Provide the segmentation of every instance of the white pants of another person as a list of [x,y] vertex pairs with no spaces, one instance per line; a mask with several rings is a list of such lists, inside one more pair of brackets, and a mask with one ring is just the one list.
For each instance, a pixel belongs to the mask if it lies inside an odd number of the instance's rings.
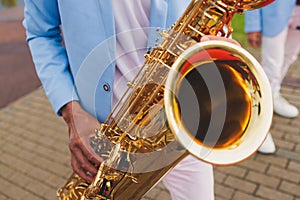
[[214,184],[213,169],[212,165],[203,162],[191,155],[190,155],[185,158],[177,165],[172,169],[173,170],[162,179],[164,184],[170,192],[172,200],[214,200]]
[[[274,37],[270,37],[262,36],[262,65],[270,81],[273,92],[274,106],[274,112],[282,116],[287,117],[296,117],[299,113],[298,109],[294,106],[288,103],[280,94],[281,84],[290,66],[297,58],[300,48],[300,31],[295,28],[300,25],[300,6],[295,6],[292,16],[287,27],[279,34]],[[259,149],[259,152],[264,153],[274,153],[276,149],[272,138],[270,132],[268,137]]]
[[300,6],[295,6],[292,17],[290,21],[288,26],[279,34],[274,37],[270,37],[262,36],[262,65],[266,73],[269,78],[274,93],[279,93],[281,83],[287,72],[289,67],[297,58],[300,48],[300,31],[296,30],[295,26],[300,26],[299,18],[300,12]]
[[292,118],[298,116],[299,112],[297,108],[286,101],[280,94],[281,83],[285,76],[290,66],[297,58],[300,48],[300,31],[295,28],[300,25],[300,6],[295,6],[292,16],[286,28],[279,34],[274,37],[270,37],[262,36],[262,65],[270,81],[273,92],[274,108],[274,112],[280,115],[285,117]]

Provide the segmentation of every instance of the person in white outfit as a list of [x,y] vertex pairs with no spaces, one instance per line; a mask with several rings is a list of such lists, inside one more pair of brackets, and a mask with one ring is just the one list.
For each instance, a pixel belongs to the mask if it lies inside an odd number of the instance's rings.
[[[300,0],[276,0],[275,2],[261,9],[252,11],[247,11],[245,14],[245,31],[247,34],[249,44],[254,47],[261,47],[261,51],[262,59],[261,63],[269,79],[272,88],[273,98],[274,112],[283,117],[290,118],[294,118],[299,115],[299,111],[297,107],[291,104],[282,96],[280,91],[282,82],[290,66],[297,58],[300,48]],[[268,154],[276,152],[276,148],[273,140],[271,134],[269,134],[265,141],[259,149],[259,152]]]

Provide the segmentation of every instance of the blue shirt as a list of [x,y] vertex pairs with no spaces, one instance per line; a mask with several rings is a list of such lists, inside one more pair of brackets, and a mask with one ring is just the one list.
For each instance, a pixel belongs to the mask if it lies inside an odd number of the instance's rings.
[[275,0],[274,2],[262,8],[256,10],[250,11],[246,11],[245,14],[245,32],[262,32],[263,35],[268,37],[272,37],[277,35],[287,26],[296,2],[296,0]]
[[[112,6],[112,2],[108,1],[90,0],[86,1],[78,0],[67,1],[43,0],[25,0],[25,17],[23,24],[26,29],[27,40],[37,72],[46,93],[55,111],[59,113],[60,108],[67,103],[73,100],[78,100],[85,109],[92,114],[97,117],[99,121],[103,122],[111,111],[112,89],[115,66],[115,31]],[[171,26],[181,15],[191,0],[151,0],[150,23],[150,27],[154,28],[149,32],[148,47],[152,47],[159,36],[156,31],[157,27],[167,28]],[[61,33],[61,29],[63,33],[63,39]],[[92,59],[93,63],[88,63]]]

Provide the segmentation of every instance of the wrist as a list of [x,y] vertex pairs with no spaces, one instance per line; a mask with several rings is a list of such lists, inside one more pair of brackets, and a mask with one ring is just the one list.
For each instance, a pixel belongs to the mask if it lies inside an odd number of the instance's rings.
[[77,101],[73,101],[66,103],[60,110],[60,111],[65,122],[67,123],[71,122],[73,117],[74,113],[80,109],[81,108],[79,102]]

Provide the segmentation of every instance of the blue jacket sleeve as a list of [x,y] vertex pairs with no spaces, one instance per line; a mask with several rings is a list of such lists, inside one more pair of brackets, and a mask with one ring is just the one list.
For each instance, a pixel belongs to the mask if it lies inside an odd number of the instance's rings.
[[244,13],[245,19],[245,31],[246,33],[251,32],[261,32],[262,30],[261,13],[261,9],[256,9],[258,10],[245,11],[245,15]]
[[57,1],[53,0],[25,0],[24,19],[23,24],[26,30],[27,39],[26,39],[30,49],[37,74],[41,81],[46,94],[50,101],[55,112],[58,114],[61,107],[72,100],[78,100],[75,90],[72,75],[70,71],[67,55],[65,49],[62,44],[62,38],[60,28],[60,19],[58,10]]

